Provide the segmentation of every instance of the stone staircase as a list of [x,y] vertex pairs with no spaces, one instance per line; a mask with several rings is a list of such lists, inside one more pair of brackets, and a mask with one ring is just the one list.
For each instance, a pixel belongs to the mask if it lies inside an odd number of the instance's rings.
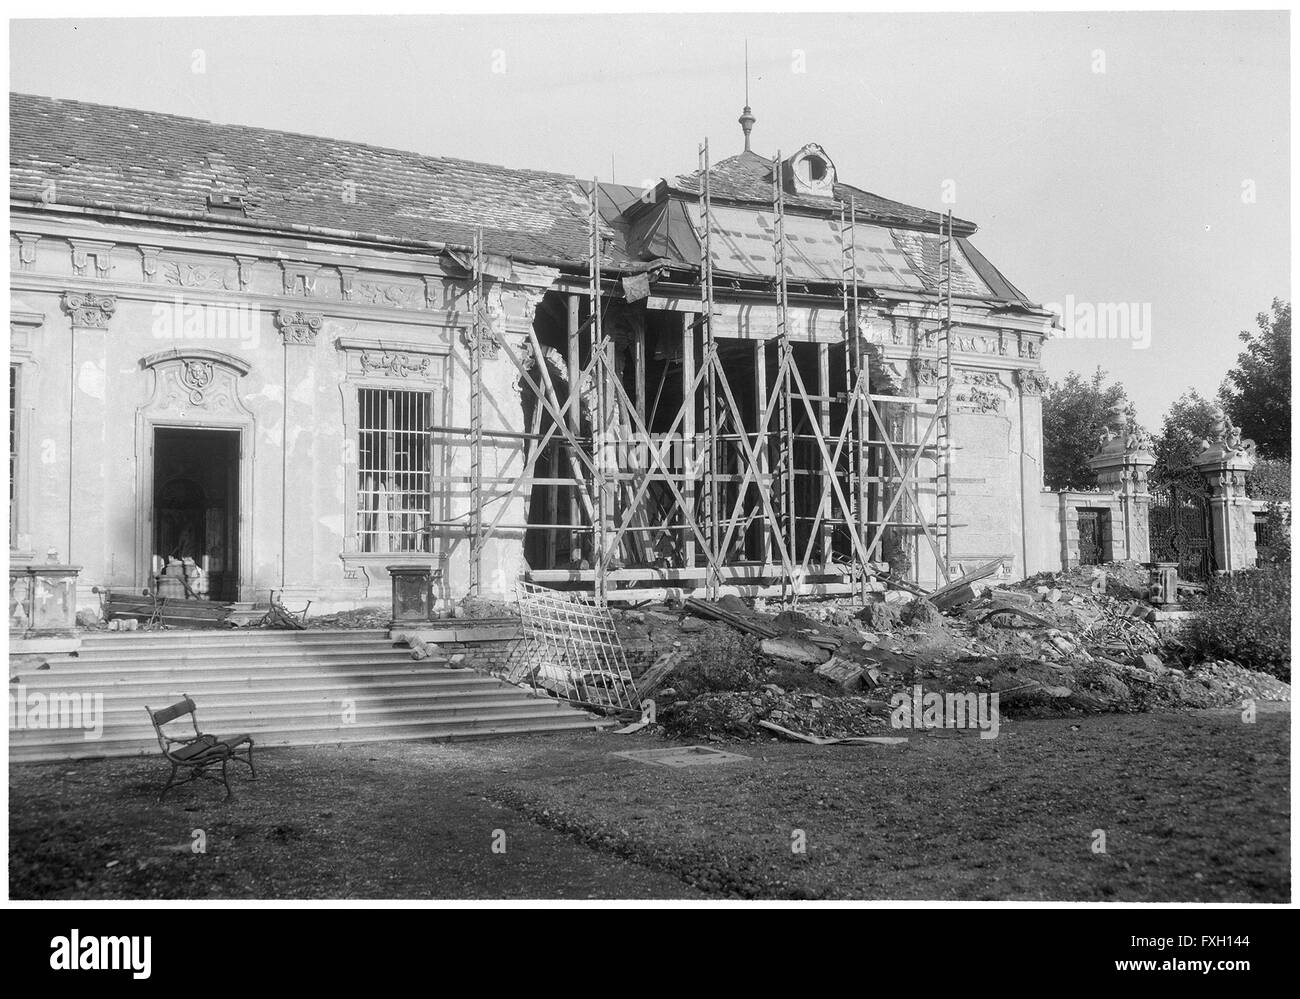
[[[470,669],[453,669],[436,662],[411,660],[408,648],[392,644],[386,631],[249,631],[106,632],[85,638],[78,655],[47,655],[48,670],[15,661],[10,668],[10,760],[27,761],[136,755],[159,752],[145,706],[160,709],[187,694],[196,701],[201,729],[216,735],[249,732],[259,747],[479,737],[501,734],[596,728],[606,721],[550,698],[538,696]],[[78,695],[78,701],[93,706],[102,694],[102,736],[87,740],[81,728],[27,726],[32,706],[55,704],[50,695]],[[15,723],[15,704],[21,691],[22,718]]]

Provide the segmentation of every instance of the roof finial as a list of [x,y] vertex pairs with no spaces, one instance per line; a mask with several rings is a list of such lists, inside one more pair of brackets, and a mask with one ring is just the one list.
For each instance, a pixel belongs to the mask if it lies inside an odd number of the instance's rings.
[[738,119],[744,135],[744,150],[747,152],[751,151],[750,139],[752,128],[757,118],[752,114],[749,102],[748,48],[746,38],[745,43],[745,104],[742,114]]

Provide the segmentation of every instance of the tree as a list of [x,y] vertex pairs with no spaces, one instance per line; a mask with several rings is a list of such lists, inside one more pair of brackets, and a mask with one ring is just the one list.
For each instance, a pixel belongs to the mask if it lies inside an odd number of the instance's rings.
[[1099,367],[1088,380],[1076,372],[1069,372],[1061,383],[1051,383],[1043,398],[1044,480],[1050,489],[1086,489],[1095,487],[1095,475],[1086,462],[1097,453],[1101,431],[1110,423],[1113,406],[1122,406],[1130,422],[1134,421],[1135,409],[1122,384],[1106,385],[1106,372]]
[[1254,440],[1260,453],[1269,458],[1290,459],[1291,346],[1290,341],[1291,304],[1274,298],[1271,313],[1263,311],[1257,315],[1258,332],[1242,331],[1238,337],[1247,347],[1238,356],[1236,366],[1230,370],[1219,391],[1220,402],[1233,423],[1239,427],[1243,437]]
[[1157,462],[1151,476],[1158,481],[1181,477],[1192,471],[1189,458],[1200,451],[1199,443],[1214,436],[1218,406],[1194,389],[1190,389],[1172,403],[1163,420],[1161,433],[1154,443],[1153,452]]

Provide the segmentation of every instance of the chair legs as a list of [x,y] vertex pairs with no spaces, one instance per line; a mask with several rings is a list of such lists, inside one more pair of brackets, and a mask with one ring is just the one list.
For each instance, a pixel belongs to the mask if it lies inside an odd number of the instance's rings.
[[250,771],[250,779],[257,780],[253,759],[253,754],[254,742],[250,739],[247,744],[246,750],[243,755],[233,754],[231,758],[236,761],[248,767]]
[[172,788],[201,778],[218,779],[214,776],[207,772],[220,762],[221,772],[220,780],[226,791],[225,802],[233,799],[233,791],[229,782],[228,765],[232,759],[249,766],[251,779],[256,779],[252,756],[253,745],[250,741],[246,757],[227,754],[218,761],[214,760],[201,765],[191,766],[189,776],[180,781],[175,780],[181,764],[172,761],[172,769],[167,782],[159,796],[159,803],[163,802],[167,793]]
[[159,799],[160,804],[163,801],[168,790],[173,786],[178,769],[177,765],[173,762],[170,776],[166,785],[160,794]]

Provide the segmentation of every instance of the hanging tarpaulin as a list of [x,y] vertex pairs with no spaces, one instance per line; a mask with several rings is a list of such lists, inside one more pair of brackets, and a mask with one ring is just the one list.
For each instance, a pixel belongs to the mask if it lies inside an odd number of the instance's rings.
[[622,285],[624,297],[629,303],[643,300],[650,296],[650,282],[648,274],[643,273],[622,277]]
[[[712,225],[712,254],[716,271],[771,279],[775,275],[773,253],[774,216],[772,210],[757,210],[714,205],[711,209]],[[787,277],[793,280],[838,283],[844,278],[839,220],[787,214],[784,220]],[[857,241],[855,267],[860,282],[868,285],[922,290],[924,286],[905,253],[897,246],[890,229],[858,222],[854,229]],[[687,208],[698,232],[702,226],[702,212],[699,205],[691,204]]]

